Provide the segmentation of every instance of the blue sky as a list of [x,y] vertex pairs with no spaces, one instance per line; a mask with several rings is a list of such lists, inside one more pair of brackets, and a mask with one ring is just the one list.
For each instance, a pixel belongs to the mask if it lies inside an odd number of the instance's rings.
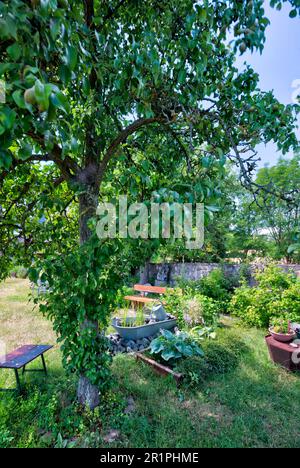
[[[271,22],[266,31],[266,41],[264,50],[261,56],[259,52],[245,54],[241,57],[237,59],[237,65],[241,66],[245,60],[259,73],[260,79],[260,88],[263,90],[274,90],[275,97],[284,104],[292,103],[293,92],[297,89],[300,91],[300,17],[292,19],[288,15],[291,9],[289,5],[285,4],[282,10],[278,11],[270,7],[267,0],[265,4],[266,15]],[[280,155],[275,145],[269,144],[259,146],[259,154],[262,160],[260,164],[262,166],[266,164],[274,165]],[[299,83],[293,83],[297,86],[293,89],[292,84],[296,79]],[[300,133],[299,129],[297,133],[300,140]]]

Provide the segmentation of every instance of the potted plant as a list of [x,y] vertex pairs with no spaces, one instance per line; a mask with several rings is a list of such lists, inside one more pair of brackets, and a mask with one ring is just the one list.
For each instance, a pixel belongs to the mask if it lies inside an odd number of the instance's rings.
[[274,318],[271,322],[271,326],[269,329],[269,331],[272,336],[276,341],[283,342],[289,342],[296,338],[297,336],[296,332],[292,329],[290,321],[284,318]]
[[112,321],[112,325],[117,332],[123,339],[130,340],[135,340],[146,338],[157,335],[161,329],[173,330],[176,325],[176,321],[175,317],[165,313],[160,303],[158,304],[154,304],[153,308],[154,310],[148,308],[144,311],[143,309],[138,309],[135,316],[128,316],[126,310],[123,314],[123,318],[114,317]]

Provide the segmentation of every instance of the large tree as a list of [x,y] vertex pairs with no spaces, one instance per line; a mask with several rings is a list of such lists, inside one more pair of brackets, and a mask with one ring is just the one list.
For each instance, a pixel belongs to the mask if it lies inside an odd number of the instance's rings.
[[[268,21],[265,16],[262,1],[170,0],[166,1],[110,0],[5,0],[0,3],[0,77],[6,82],[6,102],[0,106],[0,127],[1,237],[8,247],[14,242],[25,244],[32,255],[42,247],[37,238],[44,226],[39,215],[44,216],[44,205],[52,222],[50,232],[56,233],[55,240],[57,248],[67,248],[66,229],[74,229],[73,219],[69,220],[68,204],[78,200],[80,241],[82,245],[90,238],[89,219],[94,216],[99,198],[106,184],[112,184],[116,166],[125,158],[134,174],[134,154],[147,138],[146,160],[154,159],[157,172],[168,164],[169,153],[172,161],[185,161],[187,175],[192,171],[191,161],[200,156],[207,166],[214,159],[222,168],[227,156],[239,166],[242,182],[249,186],[256,159],[255,147],[260,142],[273,140],[283,152],[298,145],[293,131],[297,106],[282,106],[271,93],[258,90],[258,76],[249,66],[240,71],[234,66],[235,54],[256,49],[262,50]],[[86,383],[86,401],[92,406],[98,388]],[[292,0],[291,17],[299,13],[299,1]],[[160,135],[160,145],[150,148],[149,140]],[[233,43],[228,46],[229,36],[233,32]],[[281,2],[272,1],[273,6],[280,7]],[[58,229],[61,233],[60,240],[56,238]],[[5,261],[5,250],[0,258]]]
[[[276,254],[278,258],[285,258],[288,262],[292,260],[293,256],[289,248],[293,244],[294,238],[300,228],[300,201],[299,192],[294,197],[293,202],[280,199],[275,196],[271,193],[266,192],[261,194],[258,200],[258,205],[254,205],[256,217],[261,227],[269,229],[269,237],[274,240],[276,248]],[[272,187],[281,192],[292,193],[298,188],[300,177],[300,156],[296,154],[293,158],[289,159],[280,158],[277,164],[273,166],[260,169],[257,175],[256,182],[261,185]],[[296,253],[294,253],[294,258],[296,258]]]

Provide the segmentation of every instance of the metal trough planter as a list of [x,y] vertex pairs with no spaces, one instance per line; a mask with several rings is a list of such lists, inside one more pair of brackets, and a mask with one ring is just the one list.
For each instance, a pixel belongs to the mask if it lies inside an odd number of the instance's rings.
[[[169,319],[152,323],[147,324],[140,326],[131,326],[125,327],[117,324],[117,319],[113,319],[112,325],[117,332],[123,339],[128,340],[132,340],[136,341],[136,340],[149,337],[155,335],[159,333],[160,329],[164,329],[171,330],[176,327],[176,319]],[[128,323],[135,319],[127,318]]]

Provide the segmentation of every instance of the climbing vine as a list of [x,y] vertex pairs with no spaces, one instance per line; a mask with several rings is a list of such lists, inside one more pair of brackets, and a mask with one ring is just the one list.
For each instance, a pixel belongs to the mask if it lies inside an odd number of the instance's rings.
[[74,251],[65,256],[53,257],[48,258],[30,270],[30,278],[35,281],[39,279],[49,284],[48,291],[44,297],[34,299],[44,315],[53,321],[54,329],[58,336],[58,341],[61,345],[64,367],[70,372],[80,375],[84,374],[98,388],[101,394],[107,389],[110,383],[110,368],[111,358],[108,352],[108,341],[105,336],[105,331],[111,313],[115,305],[118,290],[125,280],[131,266],[126,255],[124,255],[124,246],[119,239],[101,241],[94,235],[89,241]]

